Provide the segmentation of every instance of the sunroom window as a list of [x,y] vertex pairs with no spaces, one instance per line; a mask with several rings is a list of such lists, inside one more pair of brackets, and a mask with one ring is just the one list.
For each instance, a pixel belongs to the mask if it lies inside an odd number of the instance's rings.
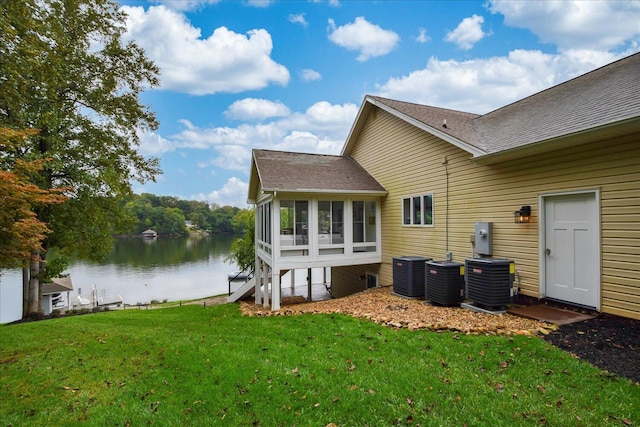
[[280,203],[280,232],[281,236],[280,241],[282,246],[304,246],[308,245],[308,201],[292,200],[282,200]]
[[267,202],[257,207],[255,214],[256,216],[256,223],[257,227],[255,233],[259,248],[271,254],[271,202]]
[[375,252],[377,248],[375,244],[376,240],[376,201],[354,201],[352,206],[353,208],[353,240],[354,252]]
[[321,245],[332,244],[332,245],[344,243],[344,229],[343,225],[344,211],[344,201],[318,201],[318,243]]

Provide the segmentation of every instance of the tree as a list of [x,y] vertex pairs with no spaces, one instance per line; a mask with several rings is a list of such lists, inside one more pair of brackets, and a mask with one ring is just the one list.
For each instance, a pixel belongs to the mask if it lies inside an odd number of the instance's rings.
[[[37,206],[64,202],[65,198],[58,190],[44,190],[29,182],[29,176],[39,172],[43,166],[43,161],[29,162],[18,160],[9,165],[0,162],[0,225],[0,268],[5,268],[21,266],[33,254],[42,250],[42,242],[50,231],[44,223],[37,218],[33,210]],[[25,137],[35,135],[36,131],[14,131],[0,127],[0,160],[4,160],[19,148]],[[6,170],[10,165],[13,170]]]
[[235,262],[241,270],[245,270],[255,263],[255,211],[252,209],[243,209],[238,211],[233,222],[235,230],[244,230],[244,236],[235,240],[232,245],[231,253],[227,258],[228,261]]
[[232,233],[236,232],[233,224],[235,219],[237,215],[240,210],[238,207],[226,206],[221,207],[216,207],[212,210],[211,215],[211,227],[218,232],[223,233]]
[[[125,17],[113,0],[0,0],[0,126],[12,129],[39,129],[25,147],[4,160],[8,162],[48,160],[37,175],[31,177],[31,183],[44,190],[63,188],[69,200],[63,204],[38,206],[34,211],[38,220],[52,231],[43,242],[41,258],[44,262],[48,248],[58,247],[61,252],[85,258],[99,258],[109,252],[112,245],[111,234],[132,225],[118,198],[131,195],[131,181],[147,182],[160,172],[157,159],[147,159],[137,152],[140,131],[158,128],[155,116],[148,108],[140,103],[139,96],[144,89],[158,84],[158,69],[135,43],[124,43]],[[46,264],[35,262],[32,257],[29,296],[26,312],[38,311],[40,306],[40,284]]]

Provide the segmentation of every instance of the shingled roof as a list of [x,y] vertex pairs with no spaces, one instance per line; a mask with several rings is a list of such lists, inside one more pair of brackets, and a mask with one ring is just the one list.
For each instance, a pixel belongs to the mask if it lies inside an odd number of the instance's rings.
[[479,117],[474,121],[481,147],[489,154],[520,147],[541,141],[549,140],[624,121],[628,119],[640,117],[640,52],[565,82]]
[[[638,131],[640,114],[640,52],[493,111],[482,115],[399,101],[375,96],[367,96],[349,136],[342,153],[348,155],[362,127],[359,118],[367,115],[372,106],[381,108],[469,152],[476,158],[490,157],[507,152],[584,133],[588,131],[599,130],[599,137],[606,137],[607,128],[614,125],[627,127],[608,130],[610,136]],[[588,138],[583,137],[580,142],[588,142]]]
[[440,131],[444,133],[473,145],[477,145],[477,132],[474,126],[474,119],[481,116],[477,114],[469,113],[454,110],[399,101],[375,96],[369,97],[395,110],[415,119],[424,124]]
[[386,191],[369,173],[352,158],[348,156],[325,155],[254,149],[252,153],[252,170],[250,180],[250,202],[253,197],[257,188],[255,180],[259,178],[263,191],[270,192],[333,193],[368,194],[384,195]]
[[42,294],[44,295],[72,291],[74,290],[70,276],[59,278],[53,278],[50,282],[42,284]]

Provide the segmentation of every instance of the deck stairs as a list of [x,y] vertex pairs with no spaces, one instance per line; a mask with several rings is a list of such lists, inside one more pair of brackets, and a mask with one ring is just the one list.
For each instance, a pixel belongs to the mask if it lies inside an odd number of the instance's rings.
[[236,290],[231,294],[228,297],[227,301],[230,302],[237,302],[237,301],[248,297],[255,293],[256,276],[254,276],[244,283]]

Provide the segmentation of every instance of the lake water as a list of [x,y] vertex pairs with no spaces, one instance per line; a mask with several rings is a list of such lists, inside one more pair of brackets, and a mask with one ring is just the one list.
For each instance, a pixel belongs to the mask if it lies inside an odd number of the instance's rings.
[[[228,293],[228,274],[238,269],[236,264],[224,262],[230,251],[234,236],[212,236],[197,238],[164,238],[150,239],[132,238],[116,239],[113,250],[106,260],[100,263],[84,261],[74,261],[67,271],[71,277],[74,289],[70,296],[80,295],[89,299],[94,285],[98,296],[107,296],[120,295],[126,304],[146,303],[153,301],[194,299]],[[21,271],[9,270],[2,271],[2,283],[21,283]]]
[[[72,301],[78,296],[91,300],[94,287],[97,298],[120,296],[125,304],[132,305],[149,303],[153,301],[171,301],[195,299],[228,293],[228,274],[238,270],[237,265],[225,261],[230,252],[234,236],[212,236],[199,238],[162,238],[152,239],[132,238],[116,239],[113,250],[103,262],[73,261],[66,272],[70,275],[74,289],[69,296]],[[20,270],[2,270],[0,276],[0,323],[10,322],[21,318],[22,300],[22,278]],[[300,295],[306,295],[307,271],[303,269],[296,272],[294,285],[300,290]],[[312,283],[324,283],[323,269],[313,269],[312,274]],[[292,278],[290,272],[282,276],[283,289],[290,286]],[[231,287],[235,291],[243,282],[234,282]],[[65,298],[59,307],[64,307],[68,304]],[[330,271],[326,278],[330,281]]]

